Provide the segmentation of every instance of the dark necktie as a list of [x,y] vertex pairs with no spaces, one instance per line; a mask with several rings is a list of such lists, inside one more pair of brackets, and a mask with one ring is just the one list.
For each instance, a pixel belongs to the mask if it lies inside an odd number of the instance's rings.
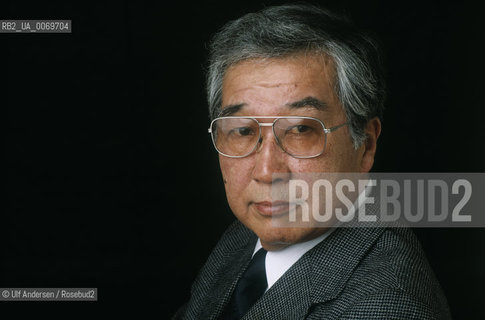
[[247,269],[239,280],[235,288],[230,302],[221,319],[227,320],[240,319],[249,309],[262,295],[265,292],[267,285],[265,266],[265,259],[267,251],[261,248],[255,254],[249,264]]

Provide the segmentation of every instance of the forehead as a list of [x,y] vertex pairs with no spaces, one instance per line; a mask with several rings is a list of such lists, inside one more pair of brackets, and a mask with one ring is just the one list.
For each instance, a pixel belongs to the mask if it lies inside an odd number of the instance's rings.
[[224,76],[222,92],[222,108],[234,104],[259,105],[271,104],[276,106],[284,105],[309,96],[322,100],[327,104],[337,103],[334,88],[334,66],[332,60],[322,55],[301,55],[283,58],[255,59],[242,61],[228,68]]

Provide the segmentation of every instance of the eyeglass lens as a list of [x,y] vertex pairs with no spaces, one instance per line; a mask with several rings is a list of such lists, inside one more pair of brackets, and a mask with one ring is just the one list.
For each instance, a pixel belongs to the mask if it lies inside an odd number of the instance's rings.
[[[315,119],[303,118],[278,118],[274,123],[273,130],[278,144],[283,150],[293,156],[300,157],[309,157],[319,155],[324,151],[325,143],[325,133],[321,122]],[[215,145],[218,151],[228,156],[241,157],[250,154],[258,146],[260,135],[260,126],[257,120],[252,118],[220,118],[213,122],[212,127],[212,134]]]

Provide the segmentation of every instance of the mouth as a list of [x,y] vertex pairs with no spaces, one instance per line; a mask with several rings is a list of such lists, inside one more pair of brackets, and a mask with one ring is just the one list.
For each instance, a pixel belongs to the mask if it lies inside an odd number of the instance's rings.
[[289,210],[289,203],[286,201],[262,201],[260,202],[254,202],[252,203],[259,214],[270,217],[275,216],[282,215],[288,212]]

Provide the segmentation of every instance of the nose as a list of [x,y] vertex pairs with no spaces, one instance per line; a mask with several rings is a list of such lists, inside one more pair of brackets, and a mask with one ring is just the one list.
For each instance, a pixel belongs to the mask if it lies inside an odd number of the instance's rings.
[[278,145],[275,137],[271,129],[272,128],[263,128],[261,137],[256,151],[254,156],[255,162],[253,169],[252,176],[255,181],[260,183],[269,184],[275,183],[282,178],[274,173],[288,173],[289,171],[287,160],[288,159],[287,155]]

